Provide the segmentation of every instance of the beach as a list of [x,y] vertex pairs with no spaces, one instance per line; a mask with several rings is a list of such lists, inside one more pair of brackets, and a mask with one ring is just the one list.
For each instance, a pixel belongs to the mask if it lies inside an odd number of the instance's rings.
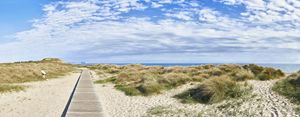
[[103,107],[106,114],[112,117],[140,117],[144,116],[159,117],[170,117],[174,116],[183,117],[189,116],[194,117],[206,116],[204,117],[217,116],[221,117],[230,116],[261,116],[284,117],[299,117],[294,110],[295,106],[291,103],[284,97],[277,94],[271,90],[272,85],[278,80],[262,81],[257,81],[253,80],[248,82],[253,86],[253,91],[251,96],[240,99],[234,100],[226,100],[219,103],[213,104],[184,104],[172,97],[173,96],[190,88],[195,87],[198,83],[186,84],[162,93],[158,95],[143,97],[145,96],[127,96],[122,92],[115,89],[113,84],[100,84],[95,87]]
[[80,74],[78,70],[76,73],[73,72],[65,76],[61,76],[61,77],[49,80],[33,82],[22,83],[19,85],[23,85],[27,87],[24,91],[16,92],[4,93],[0,94],[0,116],[3,117],[57,117],[61,116],[62,112],[63,112],[71,93],[76,81]]

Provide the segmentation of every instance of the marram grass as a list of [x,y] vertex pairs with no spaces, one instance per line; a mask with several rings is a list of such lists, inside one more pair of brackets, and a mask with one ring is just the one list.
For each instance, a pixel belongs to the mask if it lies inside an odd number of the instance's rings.
[[174,88],[190,82],[200,82],[208,80],[217,77],[225,77],[233,82],[239,81],[254,80],[267,80],[276,79],[284,76],[284,73],[280,70],[275,69],[266,67],[262,67],[254,64],[244,65],[243,66],[239,65],[232,64],[216,65],[192,66],[188,67],[181,67],[177,66],[173,67],[151,66],[145,66],[137,64],[123,66],[111,65],[105,65],[100,65],[86,66],[95,71],[100,75],[105,74],[109,74],[110,78],[96,81],[95,83],[106,83],[110,82],[115,84],[116,89],[122,91],[127,95],[134,96],[139,95],[143,95],[145,96],[159,94],[166,90]]
[[300,113],[300,71],[299,71],[296,73],[292,74],[286,78],[281,80],[277,82],[276,82],[272,89],[281,95],[285,96],[291,100],[291,102],[292,102],[298,105],[298,108],[297,108],[299,115]]
[[48,61],[34,61],[32,62],[26,62],[12,63],[8,63],[0,64],[0,83],[21,83],[25,82],[36,81],[45,80],[42,75],[41,72],[41,70],[43,70],[47,72],[46,78],[48,79],[53,78],[64,75],[69,72],[73,71],[74,69],[73,65],[58,62]]
[[23,86],[15,85],[1,84],[0,85],[0,93],[7,92],[17,91],[21,91],[25,89],[25,87]]

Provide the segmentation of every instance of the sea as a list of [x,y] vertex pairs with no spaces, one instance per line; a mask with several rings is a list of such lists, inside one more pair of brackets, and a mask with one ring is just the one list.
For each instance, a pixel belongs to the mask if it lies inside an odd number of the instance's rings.
[[[165,67],[180,66],[188,67],[189,66],[193,66],[206,65],[210,64],[215,65],[219,65],[223,63],[106,63],[105,64],[125,65],[132,64],[141,64],[147,66],[161,66]],[[292,73],[296,72],[300,70],[300,64],[273,64],[267,63],[269,64],[256,64],[258,65],[266,67],[271,67],[277,69],[281,69],[283,72],[288,73]],[[244,65],[249,63],[234,63],[237,64]],[[226,63],[224,63],[224,64],[228,64]],[[88,64],[91,65],[93,64]]]

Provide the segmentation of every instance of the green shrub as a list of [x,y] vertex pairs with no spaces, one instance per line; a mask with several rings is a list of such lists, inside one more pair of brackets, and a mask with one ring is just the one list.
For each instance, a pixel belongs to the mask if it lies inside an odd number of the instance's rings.
[[229,78],[225,77],[221,76],[223,77],[217,77],[209,79],[203,82],[202,84],[195,88],[191,89],[190,89],[180,94],[174,96],[175,98],[182,99],[180,100],[184,103],[194,102],[205,103],[214,103],[219,102],[226,99],[231,98],[237,98],[249,93],[250,89],[248,85],[243,85],[238,83],[234,81]]

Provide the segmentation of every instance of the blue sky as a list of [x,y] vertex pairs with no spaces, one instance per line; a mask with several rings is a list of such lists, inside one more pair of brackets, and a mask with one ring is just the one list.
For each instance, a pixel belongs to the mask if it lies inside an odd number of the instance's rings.
[[148,62],[152,63],[156,62],[160,63],[164,62],[173,63],[179,62],[196,63],[300,63],[300,0],[279,0],[275,1],[263,0],[148,0],[76,0],[72,1],[64,0],[7,0],[0,2],[0,62],[7,62],[29,60],[35,60],[47,57],[57,57],[62,58],[69,62],[79,62],[84,61],[88,62],[109,63],[141,63]]
[[[0,25],[1,27],[0,32],[0,36],[2,36],[2,38],[8,35],[12,35],[17,32],[30,29],[31,25],[31,20],[38,18],[41,18],[43,15],[43,13],[42,9],[44,4],[50,3],[51,0],[29,0],[23,1],[25,0],[3,0],[1,1],[0,2]],[[4,41],[5,40],[0,40],[0,41]]]

